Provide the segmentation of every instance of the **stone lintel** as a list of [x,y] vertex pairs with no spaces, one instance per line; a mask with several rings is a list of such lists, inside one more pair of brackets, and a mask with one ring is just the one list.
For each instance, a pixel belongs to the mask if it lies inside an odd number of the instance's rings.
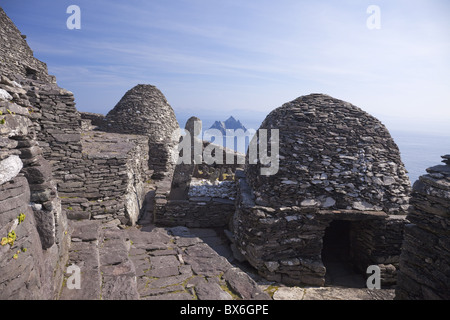
[[318,210],[317,213],[320,216],[330,218],[334,220],[355,220],[376,219],[385,219],[389,217],[389,215],[382,211],[370,211],[348,210]]

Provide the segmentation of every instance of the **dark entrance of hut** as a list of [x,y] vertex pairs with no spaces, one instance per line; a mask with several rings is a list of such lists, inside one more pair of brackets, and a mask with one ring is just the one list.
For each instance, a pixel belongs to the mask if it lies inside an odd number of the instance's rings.
[[326,229],[323,239],[322,258],[323,263],[326,268],[325,282],[325,286],[339,286],[353,288],[365,288],[365,277],[356,268],[354,262],[354,257],[358,255],[353,251],[359,246],[355,246],[354,239],[354,233],[358,223],[357,221],[333,220]]

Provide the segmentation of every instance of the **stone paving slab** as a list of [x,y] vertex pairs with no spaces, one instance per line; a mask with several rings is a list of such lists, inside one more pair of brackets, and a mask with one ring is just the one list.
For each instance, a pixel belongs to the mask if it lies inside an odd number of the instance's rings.
[[[100,223],[96,221],[71,221],[71,229],[73,230],[68,265],[75,264],[81,268],[81,290],[69,290],[64,282],[59,299],[75,299],[91,300],[95,299],[114,300],[128,299],[133,300],[260,300],[270,299],[279,300],[391,300],[394,296],[394,290],[373,290],[353,288],[329,287],[314,288],[290,287],[262,279],[248,266],[234,259],[228,240],[220,230],[208,229],[191,229],[184,227],[160,228],[150,225],[139,227],[118,228],[114,223]],[[67,274],[65,282],[71,275]]]
[[279,287],[273,294],[273,299],[276,300],[393,300],[395,294],[394,289],[371,290],[367,289],[355,288],[327,287],[310,288],[292,287]]
[[[211,300],[222,299],[241,299],[241,295],[235,293],[233,287],[229,285],[223,276],[229,270],[234,269],[233,265],[204,242],[204,238],[219,237],[213,229],[199,229],[193,230],[183,227],[174,228],[153,228],[149,232],[158,234],[158,236],[145,235],[146,231],[141,231],[142,235],[130,229],[130,233],[133,243],[130,253],[130,257],[139,270],[144,271],[138,273],[138,289],[142,299],[207,299]],[[143,249],[147,240],[152,238],[161,241],[159,249],[152,247],[151,251]],[[256,283],[247,275],[248,282],[252,282],[256,289]],[[260,294],[268,298],[270,297],[258,288]],[[215,243],[220,245],[220,241]],[[144,269],[147,264],[148,268]]]
[[103,224],[93,221],[71,222],[73,236],[69,256],[69,264],[75,264],[81,268],[82,288],[70,290],[64,284],[59,299],[93,299],[116,300],[126,299],[179,300],[195,300],[270,299],[269,295],[262,290],[248,275],[235,267],[217,251],[230,254],[217,232],[212,229],[199,229],[191,230],[185,227],[159,228],[148,226],[140,228],[130,227],[122,230],[112,223]]

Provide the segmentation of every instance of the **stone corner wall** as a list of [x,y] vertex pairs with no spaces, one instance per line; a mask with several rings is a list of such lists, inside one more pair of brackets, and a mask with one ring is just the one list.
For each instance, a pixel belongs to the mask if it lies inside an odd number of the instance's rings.
[[61,199],[69,219],[82,219],[107,220],[119,219],[122,224],[134,225],[137,221],[142,207],[151,173],[148,169],[148,140],[146,136],[107,133],[100,131],[82,131],[83,170],[75,176],[71,176],[69,181],[62,188],[65,196]]
[[63,278],[63,269],[68,258],[68,227],[66,217],[62,210],[55,183],[52,176],[51,165],[43,156],[43,151],[36,140],[36,125],[32,120],[35,115],[30,109],[30,102],[27,95],[27,88],[1,74],[0,89],[0,237],[2,241],[0,248],[0,267],[1,271],[0,299],[51,299],[55,297]]
[[428,174],[422,176],[414,183],[411,201],[412,208],[407,216],[411,223],[406,226],[400,262],[400,269],[396,291],[396,299],[421,300],[425,299],[440,300],[450,300],[450,268],[449,264],[450,258],[450,155],[443,156],[445,164],[432,167],[427,169]]
[[[72,93],[57,86],[55,77],[48,74],[46,64],[35,58],[32,51],[18,29],[1,8],[0,9],[0,144],[0,166],[3,176],[0,180],[1,195],[0,214],[0,237],[6,239],[0,248],[2,256],[1,263],[2,274],[1,287],[1,297],[11,299],[51,299],[55,296],[63,278],[65,264],[67,260],[69,239],[69,229],[65,213],[61,206],[58,189],[68,171],[77,166],[81,151],[79,129],[79,115],[76,111]],[[9,241],[15,233],[17,239]],[[25,217],[24,221],[20,221],[20,216]]]

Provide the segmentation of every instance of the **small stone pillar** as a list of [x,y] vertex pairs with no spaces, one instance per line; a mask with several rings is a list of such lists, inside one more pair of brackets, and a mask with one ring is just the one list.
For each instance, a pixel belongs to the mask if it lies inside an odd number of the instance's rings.
[[[189,163],[183,163],[176,165],[172,182],[172,186],[171,199],[183,199],[187,198],[187,195],[192,178],[195,167],[197,163],[201,164],[196,157],[196,153],[201,152],[202,148],[202,140],[198,137],[201,136],[202,125],[202,121],[194,116],[189,118],[185,126],[186,135],[184,138],[180,138],[180,142],[182,141],[181,139],[186,139],[190,138],[190,152]],[[185,148],[182,152],[186,152]]]

